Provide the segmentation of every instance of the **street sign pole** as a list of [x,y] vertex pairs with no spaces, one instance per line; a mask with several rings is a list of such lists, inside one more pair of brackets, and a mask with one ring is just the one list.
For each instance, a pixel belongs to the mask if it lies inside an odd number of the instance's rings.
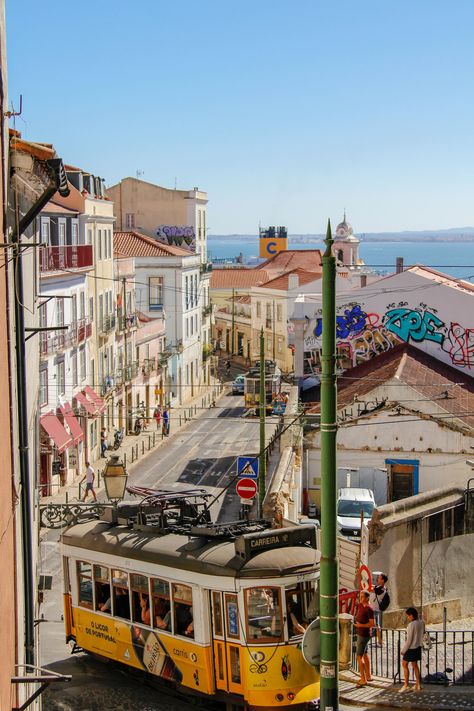
[[266,401],[265,378],[265,344],[263,326],[260,333],[260,378],[259,401],[260,427],[260,455],[259,478],[259,515],[263,518],[263,504],[266,488],[266,463],[265,440],[265,415]]
[[335,258],[332,252],[333,241],[329,219],[325,238],[326,250],[322,258],[323,267],[322,284],[322,358],[321,387],[321,549],[320,576],[320,616],[321,638],[320,677],[321,711],[338,711],[338,575],[336,525],[336,463],[337,411],[336,354],[336,333]]

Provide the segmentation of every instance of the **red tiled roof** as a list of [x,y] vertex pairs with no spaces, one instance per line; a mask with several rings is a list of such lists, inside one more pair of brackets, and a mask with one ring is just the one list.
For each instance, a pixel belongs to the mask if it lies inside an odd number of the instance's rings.
[[263,284],[259,285],[260,288],[266,288],[287,291],[289,282],[289,275],[294,274],[298,276],[299,281],[297,286],[301,286],[321,278],[323,274],[319,274],[313,271],[307,271],[301,268],[297,268],[271,279]]
[[259,265],[256,269],[263,269],[270,273],[277,271],[281,273],[301,268],[307,271],[322,272],[322,254],[320,250],[314,249],[312,250],[285,250],[278,253],[278,254]]
[[174,246],[161,243],[152,238],[135,231],[124,232],[118,231],[114,233],[114,256],[119,257],[137,257],[156,256],[160,257],[173,256],[189,256],[195,254],[189,250]]
[[265,282],[268,278],[267,272],[263,270],[241,268],[235,269],[231,268],[227,269],[217,269],[213,268],[211,275],[210,289],[216,289],[249,288]]
[[237,296],[232,299],[232,297],[226,299],[229,303],[233,303],[231,302],[234,301],[234,303],[238,303],[247,304],[251,303],[251,299],[250,295],[239,295],[241,296]]
[[[355,399],[359,401],[378,387],[395,378],[403,385],[408,385],[416,391],[425,399],[431,399],[444,411],[455,416],[469,427],[474,429],[474,418],[471,414],[474,410],[474,380],[469,376],[425,353],[410,345],[400,344],[390,350],[352,369],[345,371],[343,375],[338,377],[338,410],[353,403]],[[320,404],[311,407],[310,412],[316,413],[320,411]],[[398,401],[395,392],[393,400]]]

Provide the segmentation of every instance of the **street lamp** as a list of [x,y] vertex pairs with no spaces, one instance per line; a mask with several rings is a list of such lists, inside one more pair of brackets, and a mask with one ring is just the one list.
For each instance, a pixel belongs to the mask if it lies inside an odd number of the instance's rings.
[[112,502],[116,503],[124,498],[128,475],[125,467],[118,455],[113,455],[107,461],[103,475],[107,498]]

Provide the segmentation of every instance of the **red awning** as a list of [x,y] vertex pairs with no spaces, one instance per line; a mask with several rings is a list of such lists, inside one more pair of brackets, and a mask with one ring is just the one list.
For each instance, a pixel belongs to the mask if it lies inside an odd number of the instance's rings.
[[97,406],[100,412],[102,412],[106,409],[106,405],[103,399],[95,392],[91,386],[87,385],[83,388],[83,390],[91,401]]
[[75,446],[84,440],[84,434],[82,429],[79,423],[74,414],[70,404],[67,401],[60,409],[69,428],[71,434],[73,438]]
[[89,415],[94,416],[98,415],[98,410],[97,405],[89,400],[84,393],[80,392],[74,396],[76,400],[80,403]]
[[74,444],[72,437],[69,434],[61,423],[56,415],[52,412],[43,415],[40,419],[40,423],[49,436],[49,437],[53,439],[59,453],[63,452]]

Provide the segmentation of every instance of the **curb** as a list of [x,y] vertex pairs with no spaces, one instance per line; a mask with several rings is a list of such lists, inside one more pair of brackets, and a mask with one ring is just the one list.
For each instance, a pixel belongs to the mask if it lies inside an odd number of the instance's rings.
[[417,693],[413,692],[401,695],[390,681],[383,679],[376,679],[368,685],[360,689],[356,688],[354,679],[345,676],[340,678],[340,690],[339,699],[341,703],[354,706],[368,706],[393,708],[416,709],[423,711],[455,711],[459,709],[465,711],[474,711],[474,697],[472,693],[460,691],[453,691],[448,687],[429,688],[423,687],[423,690]]

